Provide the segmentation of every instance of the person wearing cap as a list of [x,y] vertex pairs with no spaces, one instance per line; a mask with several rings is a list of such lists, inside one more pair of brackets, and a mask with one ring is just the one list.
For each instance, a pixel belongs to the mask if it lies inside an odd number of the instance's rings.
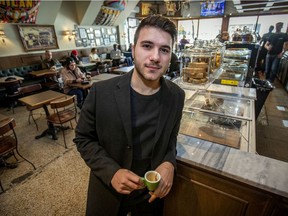
[[75,60],[70,57],[69,57],[66,59],[65,66],[61,72],[61,76],[64,84],[64,88],[63,89],[65,94],[72,95],[76,95],[77,99],[77,105],[81,110],[84,99],[83,97],[84,95],[83,91],[80,89],[74,88],[69,85],[69,84],[76,83],[81,83],[85,78],[85,76],[81,71],[76,65]]
[[283,27],[283,22],[279,22],[277,23],[276,24],[276,32],[270,36],[265,45],[265,47],[268,51],[266,57],[266,65],[265,70],[266,80],[271,81],[269,82],[273,83],[276,77],[278,71],[280,60],[284,52],[288,50],[288,37],[286,33],[280,32]]
[[78,51],[76,50],[72,50],[71,53],[70,57],[73,59],[76,64],[79,64],[82,60],[82,58],[78,55]]

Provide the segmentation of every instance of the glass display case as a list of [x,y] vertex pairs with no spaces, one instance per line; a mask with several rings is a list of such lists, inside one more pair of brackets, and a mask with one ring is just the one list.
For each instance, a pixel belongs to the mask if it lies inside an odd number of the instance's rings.
[[206,91],[198,91],[194,94],[191,94],[190,98],[187,98],[185,102],[179,133],[190,136],[216,143],[225,145],[245,151],[249,151],[249,147],[251,140],[251,136],[253,132],[251,124],[253,117],[253,100],[225,95],[213,93]]
[[244,86],[246,78],[248,73],[250,57],[251,57],[251,50],[245,49],[228,49],[224,51],[222,61],[221,67],[219,70],[219,75],[217,78],[215,83],[222,84],[238,86]]
[[182,70],[182,72],[180,76],[180,80],[178,80],[178,84],[184,87],[184,88],[197,89],[204,89],[208,87],[212,80],[210,78],[209,74],[211,73],[211,69],[215,66],[216,62],[216,52],[214,52],[208,49],[200,48],[194,48],[192,49],[187,49],[184,54],[186,58],[189,58],[189,60],[184,66]]

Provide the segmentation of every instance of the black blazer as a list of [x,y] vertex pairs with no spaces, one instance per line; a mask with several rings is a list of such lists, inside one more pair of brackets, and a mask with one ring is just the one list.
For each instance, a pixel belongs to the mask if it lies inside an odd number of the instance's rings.
[[[124,75],[104,81],[98,82],[93,85],[88,95],[82,108],[80,117],[75,131],[76,135],[74,141],[82,157],[91,170],[87,202],[87,215],[95,215],[99,216],[104,215],[117,215],[118,209],[121,199],[121,195],[116,192],[110,183],[113,176],[118,169],[122,168],[131,169],[133,155],[132,144],[131,110],[130,101],[130,84],[132,72]],[[154,141],[154,147],[152,155],[151,164],[152,169],[156,169],[159,165],[165,161],[170,161],[176,168],[176,143],[183,109],[185,93],[180,87],[168,80],[161,78],[162,86],[161,84],[162,91],[160,113]]]

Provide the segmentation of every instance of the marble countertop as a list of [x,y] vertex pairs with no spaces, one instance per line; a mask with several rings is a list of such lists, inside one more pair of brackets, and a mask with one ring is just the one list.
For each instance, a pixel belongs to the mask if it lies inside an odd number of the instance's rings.
[[257,98],[256,89],[254,88],[249,88],[233,86],[224,85],[216,84],[211,84],[207,89],[207,91],[217,92],[220,93],[225,94],[225,93],[239,97],[242,97],[256,100]]
[[287,163],[248,152],[238,150],[227,146],[216,144],[210,142],[187,136],[179,134],[177,144],[177,155],[178,159],[182,159],[189,160],[192,164],[208,170],[216,172],[222,175],[256,187],[275,194],[288,198],[288,163]]

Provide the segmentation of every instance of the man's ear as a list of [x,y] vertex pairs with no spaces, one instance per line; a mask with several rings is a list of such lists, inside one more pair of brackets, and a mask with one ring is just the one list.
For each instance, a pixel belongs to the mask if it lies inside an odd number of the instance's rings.
[[132,48],[132,56],[134,60],[134,53],[135,45],[133,43]]

